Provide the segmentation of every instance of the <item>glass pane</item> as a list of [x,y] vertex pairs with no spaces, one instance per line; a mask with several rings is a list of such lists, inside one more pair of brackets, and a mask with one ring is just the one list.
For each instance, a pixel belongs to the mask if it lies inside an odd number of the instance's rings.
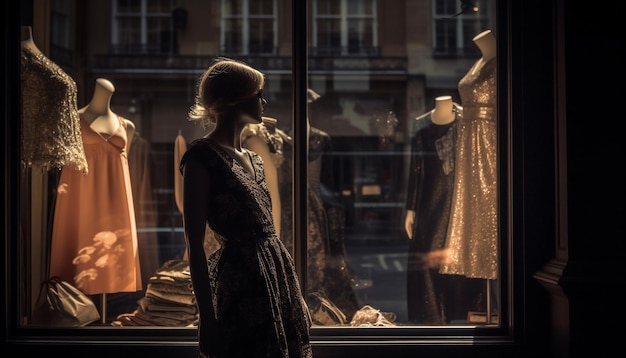
[[222,3],[223,11],[226,16],[231,15],[241,15],[243,12],[242,0],[225,0],[220,3]]
[[232,19],[228,20],[224,20],[223,23],[225,27],[223,30],[224,34],[224,51],[227,53],[242,53],[243,48],[241,28],[242,19]]
[[123,13],[138,13],[141,11],[141,7],[142,1],[140,0],[117,0],[117,4],[118,12]]
[[[425,2],[420,13],[409,14],[396,2],[369,0],[310,0],[309,32],[308,118],[293,118],[292,20],[279,17],[278,6],[294,5],[287,0],[158,1],[92,0],[70,9],[57,9],[50,18],[52,39],[63,51],[50,51],[51,68],[63,81],[36,103],[28,102],[22,118],[25,157],[22,172],[20,262],[31,263],[21,274],[20,304],[25,326],[39,321],[36,310],[40,283],[55,274],[87,293],[103,316],[91,325],[112,329],[127,327],[194,327],[198,317],[190,284],[182,219],[180,157],[189,143],[210,131],[187,120],[199,75],[215,57],[227,55],[253,65],[266,75],[264,123],[247,129],[243,145],[264,155],[276,230],[296,261],[307,269],[303,287],[317,326],[346,327],[498,324],[499,304],[496,167],[494,62],[484,60],[496,35],[493,0],[482,3],[478,13],[462,13],[459,1],[435,0]],[[293,208],[293,165],[302,160],[307,163],[307,201],[303,208]],[[308,120],[311,127],[306,158],[295,157],[294,124]],[[42,138],[35,108],[60,115],[51,122],[50,146],[38,147]],[[81,157],[80,149],[89,153],[89,175],[84,177],[68,162]],[[171,10],[180,5],[187,13],[186,29],[171,27]],[[205,249],[209,255],[220,246],[209,229]],[[41,81],[24,76],[22,86],[34,93]],[[100,158],[92,146],[101,145],[119,155]],[[79,31],[90,46],[73,48],[73,40]],[[295,210],[306,210],[307,223],[293,223]],[[307,247],[304,258],[294,252],[294,240]],[[76,22],[75,16],[110,13],[112,17],[92,16]],[[417,22],[426,33],[413,37]],[[87,107],[101,105],[91,118]],[[304,227],[306,235],[295,232],[296,227]],[[145,55],[149,50],[166,56]],[[76,184],[88,177],[89,185]],[[86,30],[110,28],[111,32]]]
[[[412,14],[412,20],[431,23],[434,43],[412,39],[405,46],[424,50],[401,52],[399,57],[386,55],[394,47],[389,38],[404,36],[403,32],[385,28],[387,40],[378,42],[380,26],[404,15],[403,11],[384,1],[345,0],[335,2],[348,10],[340,16],[346,27],[334,26],[318,12],[313,29],[318,51],[337,32],[345,39],[349,54],[376,53],[362,60],[337,53],[315,51],[309,61],[309,87],[320,95],[309,107],[311,130],[309,145],[309,176],[307,290],[317,326],[350,326],[354,327],[497,324],[497,253],[495,105],[495,62],[482,60],[479,45],[486,57],[494,55],[495,38],[492,31],[479,40],[476,35],[492,28],[491,3],[485,3],[482,13],[453,16],[461,11],[458,1],[431,1],[438,17],[429,12]],[[344,321],[319,308],[324,302],[342,312]],[[442,54],[468,57],[458,62],[435,56]],[[472,51],[462,52],[465,44],[459,38],[470,40]]]
[[374,46],[373,20],[348,20],[348,49],[350,53],[356,53],[370,49]]
[[270,54],[274,53],[274,30],[273,26],[274,22],[272,18],[265,20],[250,20],[250,36],[249,47],[250,53],[259,53]]
[[340,9],[341,2],[333,0],[318,0],[313,2],[316,10],[317,15],[339,15],[341,10]]
[[147,3],[147,12],[150,13],[168,13],[172,10],[174,5],[174,1],[172,0],[145,0]]
[[274,0],[250,0],[249,7],[249,15],[274,15]]
[[330,51],[334,49],[339,50],[341,46],[341,42],[340,21],[336,20],[326,19],[319,19],[316,21],[317,27],[317,31],[316,36],[317,42],[317,46],[318,51]]
[[347,0],[347,13],[353,16],[358,14],[361,15],[373,15],[376,2],[375,0]]
[[440,15],[446,15],[450,16],[456,14],[460,7],[458,1],[454,0],[441,0],[437,1],[433,1],[433,5],[435,9],[435,14]]

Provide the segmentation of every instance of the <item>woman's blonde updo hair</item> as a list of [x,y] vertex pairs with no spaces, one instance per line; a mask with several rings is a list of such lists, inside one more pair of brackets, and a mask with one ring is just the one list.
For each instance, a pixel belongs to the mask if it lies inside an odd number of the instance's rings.
[[233,110],[237,104],[256,96],[259,90],[263,87],[265,79],[263,73],[242,62],[227,58],[219,58],[199,77],[195,102],[190,111],[188,120],[200,122],[202,125],[207,126],[214,122],[221,115]]

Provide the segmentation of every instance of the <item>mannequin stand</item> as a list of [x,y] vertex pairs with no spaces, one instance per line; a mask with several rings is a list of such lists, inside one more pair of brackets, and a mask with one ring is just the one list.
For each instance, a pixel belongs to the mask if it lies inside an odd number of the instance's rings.
[[498,315],[494,315],[492,312],[492,290],[491,286],[493,280],[489,279],[485,279],[486,285],[486,312],[468,312],[468,323],[491,324],[496,324],[499,322]]
[[486,321],[487,325],[492,323],[491,302],[491,281],[490,279],[486,279]]
[[104,324],[106,323],[106,310],[107,312],[106,305],[107,305],[106,298],[106,293],[102,293],[101,296],[101,323]]

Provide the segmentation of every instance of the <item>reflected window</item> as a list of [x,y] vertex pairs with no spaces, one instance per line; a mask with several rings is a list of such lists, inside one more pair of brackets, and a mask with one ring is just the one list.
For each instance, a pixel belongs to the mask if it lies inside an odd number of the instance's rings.
[[[91,295],[103,315],[103,325],[128,326],[194,326],[197,315],[189,280],[180,201],[181,179],[177,164],[187,144],[207,132],[186,120],[198,77],[212,58],[224,55],[248,62],[266,74],[264,122],[247,128],[243,145],[262,154],[272,198],[274,226],[292,254],[295,240],[307,248],[305,257],[293,257],[298,262],[306,261],[303,288],[317,327],[349,327],[496,324],[499,307],[495,165],[496,93],[493,63],[482,58],[496,55],[486,51],[496,37],[493,0],[481,2],[478,8],[462,6],[478,2],[445,0],[406,1],[348,0],[310,0],[307,4],[310,43],[292,47],[291,19],[279,18],[279,10],[296,4],[290,0],[236,0],[206,1],[143,0],[89,1],[79,7],[86,14],[106,12],[112,15],[76,22],[72,0],[51,3],[50,56],[78,86],[78,109],[95,99],[100,79],[110,80],[108,103],[133,132],[127,154],[135,224],[139,262],[126,265],[140,268],[141,284],[88,291],[72,273],[64,277]],[[86,225],[87,210],[69,216],[74,220],[64,222],[55,207],[67,187],[58,185],[60,171],[23,171],[25,213],[19,214],[24,223],[24,255],[33,265],[25,273],[24,316],[31,314],[41,280],[48,275],[52,249],[65,252],[69,246],[51,241],[53,223],[74,228],[76,221]],[[115,246],[129,234],[113,226],[80,237],[86,241],[60,263],[74,271],[76,257],[90,264],[80,275],[99,274],[104,284],[113,284],[99,272],[106,262],[93,250],[101,248],[113,264],[122,260],[108,251],[131,252]],[[308,62],[308,109],[306,118],[293,118],[293,73],[291,51],[312,49]],[[307,223],[294,223],[293,167],[298,160],[307,162],[306,205]],[[90,45],[75,54],[73,37],[83,22],[112,31],[81,34]],[[297,120],[309,121],[310,129],[306,144],[296,141],[292,129]],[[175,22],[175,9],[186,11],[184,32]],[[205,249],[210,253],[218,247],[209,232]],[[38,116],[22,116],[22,123],[33,128]],[[106,220],[101,207],[89,204],[89,210],[101,210],[92,216]],[[174,293],[164,281],[183,281]],[[474,140],[484,146],[476,150],[468,145]],[[303,226],[307,234],[292,233]],[[294,149],[306,145],[309,152]],[[96,189],[80,198],[89,198]],[[118,190],[105,190],[110,196]]]
[[378,44],[377,21],[377,0],[313,0],[313,43],[314,55],[372,55],[376,53]]
[[222,0],[221,5],[221,21],[222,25],[220,30],[221,38],[221,49],[224,54],[233,55],[246,55],[250,54],[259,55],[269,55],[276,54],[277,35],[277,9],[276,0]]
[[143,54],[168,53],[176,51],[176,38],[172,22],[172,11],[176,2],[172,0],[118,0],[113,2],[112,10],[113,16],[112,36],[113,52],[123,54]]
[[433,30],[434,56],[459,57],[470,57],[479,55],[478,49],[472,42],[472,38],[481,30],[489,27],[491,10],[491,1],[482,2],[474,1],[440,0],[433,0]]

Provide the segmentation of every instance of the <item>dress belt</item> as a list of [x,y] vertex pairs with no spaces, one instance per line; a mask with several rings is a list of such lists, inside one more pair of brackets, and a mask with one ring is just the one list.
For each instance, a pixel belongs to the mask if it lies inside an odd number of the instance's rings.
[[472,119],[481,119],[495,121],[496,119],[496,114],[495,107],[479,106],[463,106],[463,118],[471,120]]

